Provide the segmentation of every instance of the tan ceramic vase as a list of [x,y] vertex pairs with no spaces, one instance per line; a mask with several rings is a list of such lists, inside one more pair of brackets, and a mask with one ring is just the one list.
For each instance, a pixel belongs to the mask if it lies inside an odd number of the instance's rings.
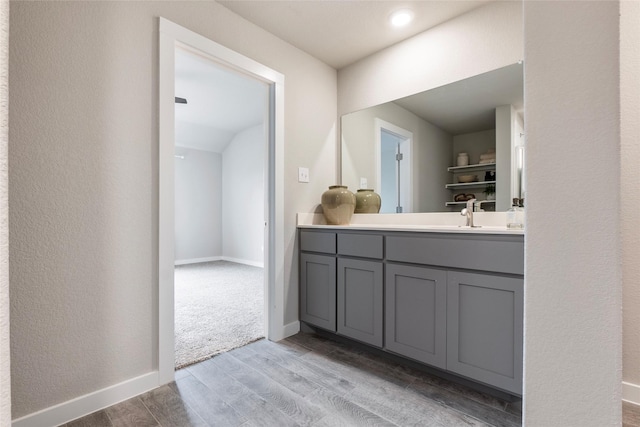
[[375,193],[373,189],[358,189],[356,196],[356,202],[355,213],[378,213],[380,209],[381,203],[381,199],[379,195]]
[[348,190],[346,186],[335,185],[329,187],[329,189],[322,194],[321,203],[327,224],[332,225],[348,225],[355,209],[356,199],[353,193]]

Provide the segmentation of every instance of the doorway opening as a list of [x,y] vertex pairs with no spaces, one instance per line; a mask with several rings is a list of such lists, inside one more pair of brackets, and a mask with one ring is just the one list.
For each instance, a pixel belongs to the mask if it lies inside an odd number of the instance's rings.
[[400,127],[376,118],[375,123],[376,147],[377,188],[380,189],[381,203],[380,213],[408,213],[413,212],[412,153],[413,133]]
[[268,113],[264,123],[265,139],[264,137],[263,188],[264,198],[259,206],[263,209],[264,221],[261,225],[263,234],[264,294],[264,334],[268,339],[277,341],[285,336],[283,299],[284,265],[283,177],[284,152],[284,76],[277,72],[259,63],[161,17],[159,27],[159,156],[158,175],[159,179],[158,220],[158,321],[157,325],[158,371],[158,386],[173,381],[175,370],[175,356],[174,279],[176,255],[176,213],[175,209],[176,191],[176,162],[184,155],[176,152],[176,109],[179,95],[176,91],[176,47],[204,56],[222,67],[262,83],[266,86]]
[[216,63],[201,52],[176,46],[175,51],[175,266],[174,281],[175,345],[175,365],[178,369],[265,337],[264,304],[264,273],[265,180],[264,167],[268,137],[267,130],[269,93],[267,84]]

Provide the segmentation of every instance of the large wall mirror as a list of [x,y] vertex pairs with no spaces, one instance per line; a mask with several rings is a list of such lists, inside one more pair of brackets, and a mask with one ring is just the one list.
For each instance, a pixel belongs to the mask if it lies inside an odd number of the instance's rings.
[[354,191],[361,188],[372,188],[382,196],[381,213],[412,212],[447,212],[461,209],[468,198],[474,197],[478,202],[477,207],[487,211],[507,211],[513,198],[524,198],[524,148],[523,67],[521,62],[441,87],[345,115],[341,119],[342,143],[341,161],[342,183]]

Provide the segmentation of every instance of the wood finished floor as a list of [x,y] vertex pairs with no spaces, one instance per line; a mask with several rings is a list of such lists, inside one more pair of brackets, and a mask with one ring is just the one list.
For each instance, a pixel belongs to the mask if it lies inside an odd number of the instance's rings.
[[623,412],[623,427],[640,427],[640,406],[634,405],[627,402],[622,402]]
[[[370,354],[348,344],[338,343],[310,334],[301,333],[277,343],[261,340],[176,372],[176,381],[139,396],[66,424],[66,427],[154,426],[175,427],[201,426],[319,426],[521,426],[520,404],[508,402]],[[633,412],[637,407],[628,404],[625,408],[625,427],[640,427],[640,411]]]

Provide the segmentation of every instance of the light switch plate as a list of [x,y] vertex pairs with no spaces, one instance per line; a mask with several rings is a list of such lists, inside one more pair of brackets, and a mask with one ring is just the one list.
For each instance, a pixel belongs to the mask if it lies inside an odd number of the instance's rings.
[[360,180],[360,189],[367,189],[368,187],[368,183],[367,178],[363,177],[361,177]]
[[309,183],[310,179],[309,174],[309,169],[304,167],[299,167],[298,170],[298,182],[303,183]]

